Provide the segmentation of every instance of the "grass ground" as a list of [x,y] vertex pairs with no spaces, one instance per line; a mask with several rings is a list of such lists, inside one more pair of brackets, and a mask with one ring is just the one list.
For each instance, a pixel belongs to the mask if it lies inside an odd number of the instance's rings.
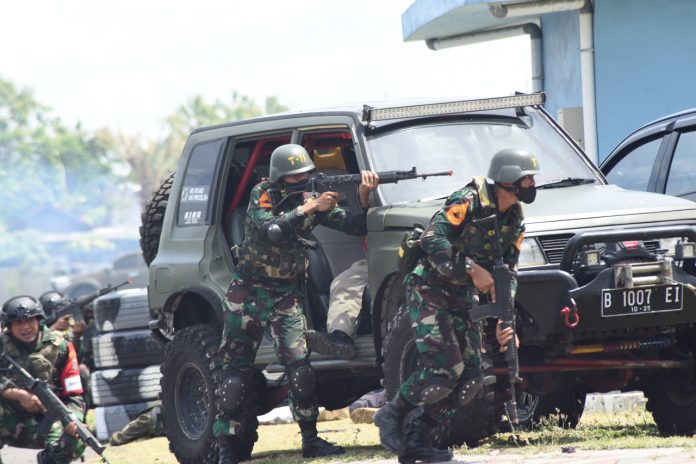
[[[458,451],[470,454],[488,454],[495,450],[503,453],[532,454],[558,450],[562,447],[573,447],[577,449],[595,449],[682,447],[693,450],[696,446],[693,437],[661,437],[649,413],[644,410],[623,413],[605,414],[585,414],[576,430],[566,430],[554,425],[549,421],[536,430],[522,432],[515,437],[508,433],[497,434],[473,449]],[[320,423],[318,427],[321,436],[347,448],[347,453],[339,458],[343,462],[350,462],[393,457],[393,455],[379,447],[378,430],[371,424],[356,424],[348,419]],[[253,464],[299,464],[307,461],[301,457],[299,430],[295,424],[263,425],[259,429],[259,440],[254,449]],[[105,453],[111,464],[131,464],[136,461],[161,464],[173,464],[177,461],[169,451],[166,438],[161,437],[136,442],[118,447],[109,447]],[[338,462],[334,457],[330,459],[311,461],[317,463]],[[94,464],[100,461],[93,457],[87,463]]]

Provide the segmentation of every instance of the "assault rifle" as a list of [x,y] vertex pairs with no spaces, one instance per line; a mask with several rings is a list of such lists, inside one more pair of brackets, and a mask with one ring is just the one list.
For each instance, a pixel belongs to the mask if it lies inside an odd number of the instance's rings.
[[496,301],[481,305],[475,305],[469,312],[471,319],[477,321],[486,318],[496,318],[502,321],[502,326],[504,328],[513,327],[513,335],[507,346],[504,356],[507,367],[511,398],[507,405],[509,420],[513,426],[519,423],[516,399],[515,384],[520,383],[518,352],[516,342],[516,332],[515,311],[511,283],[515,274],[503,260],[503,256],[499,241],[500,233],[495,214],[473,222],[490,236],[489,231],[493,230],[494,249],[497,253],[496,262],[493,267],[492,274],[494,281]]
[[56,395],[47,384],[34,377],[12,358],[7,353],[3,352],[0,357],[12,366],[6,370],[18,373],[24,380],[29,391],[37,396],[46,409],[45,416],[49,418],[52,422],[59,419],[65,428],[72,422],[76,423],[78,433],[83,442],[95,451],[101,458],[103,462],[108,464],[108,461],[103,454],[105,448],[81,421],[66,406]]
[[97,298],[109,293],[115,291],[124,286],[132,283],[132,279],[129,279],[122,283],[114,286],[110,284],[103,288],[102,288],[95,292],[83,296],[67,302],[56,309],[55,316],[56,320],[68,314],[72,314],[75,320],[79,322],[85,321],[81,310]]
[[[317,176],[302,184],[276,187],[268,190],[272,205],[274,214],[278,214],[284,202],[295,195],[303,195],[306,191],[315,197],[324,192],[330,191],[339,193],[339,204],[346,204],[349,211],[356,212],[361,210],[358,194],[358,187],[362,181],[361,174],[347,174],[327,176],[320,172]],[[420,178],[424,180],[428,177],[437,176],[452,176],[452,171],[424,174],[417,173],[415,167],[408,171],[391,171],[377,172],[380,184],[396,183],[402,180]]]

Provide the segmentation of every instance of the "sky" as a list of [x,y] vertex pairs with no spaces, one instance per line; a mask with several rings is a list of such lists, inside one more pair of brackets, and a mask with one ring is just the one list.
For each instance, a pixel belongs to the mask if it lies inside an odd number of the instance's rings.
[[155,135],[163,129],[163,119],[194,95],[230,102],[233,90],[262,104],[266,97],[275,96],[291,110],[388,99],[496,95],[532,90],[528,38],[521,37],[437,51],[429,50],[423,41],[403,42],[400,16],[414,0],[199,0],[195,2],[148,0],[111,2],[88,0],[22,0],[4,4],[0,41],[3,45],[0,77],[33,90],[38,100],[53,109],[55,115],[70,123],[80,121],[87,130],[105,127],[131,134]]

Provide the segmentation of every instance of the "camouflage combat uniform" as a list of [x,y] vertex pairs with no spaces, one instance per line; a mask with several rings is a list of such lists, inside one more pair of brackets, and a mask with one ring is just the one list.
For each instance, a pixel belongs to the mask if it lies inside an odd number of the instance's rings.
[[[306,360],[308,353],[305,335],[306,323],[303,312],[303,294],[302,287],[307,267],[306,248],[295,237],[273,244],[261,236],[260,229],[263,224],[279,218],[273,214],[268,189],[274,186],[270,181],[264,180],[252,189],[245,225],[245,236],[239,252],[239,262],[226,296],[226,309],[224,313],[224,327],[219,353],[223,370],[232,370],[248,374],[252,373],[252,364],[266,328],[270,327],[277,356],[281,364],[286,367]],[[366,235],[365,214],[351,215],[338,206],[328,212],[300,215],[295,209],[305,201],[299,196],[289,200],[280,215],[298,237],[308,239],[312,229],[319,224],[354,235]],[[302,421],[316,420],[318,413],[316,399],[309,401],[297,401],[291,390],[289,396],[291,409],[295,420]],[[236,420],[219,412],[213,428],[215,436],[234,435],[239,424]]]
[[[41,325],[35,344],[31,345],[15,340],[6,329],[1,337],[2,349],[35,377],[50,384],[56,394],[76,416],[80,420],[84,420],[85,410],[80,382],[77,357],[71,344],[64,339],[61,333]],[[4,444],[24,448],[44,449],[57,464],[66,464],[81,456],[85,448],[84,443],[65,433],[60,421],[51,422],[42,414],[28,412],[16,402],[0,397],[0,447]],[[0,374],[0,393],[9,388],[24,388],[23,379],[3,370]]]
[[[454,412],[447,398],[437,403],[426,405],[419,401],[419,393],[423,386],[443,379],[447,382],[457,383],[465,370],[481,370],[481,326],[469,319],[467,310],[471,307],[474,285],[467,274],[448,279],[435,269],[435,265],[432,261],[433,255],[453,247],[463,257],[469,257],[477,263],[490,271],[496,259],[494,245],[472,221],[496,214],[500,230],[500,242],[504,260],[512,270],[516,268],[524,230],[522,209],[518,203],[502,214],[497,209],[494,186],[483,177],[476,177],[470,184],[450,195],[442,209],[435,214],[422,236],[421,245],[426,254],[405,279],[405,293],[407,306],[414,330],[422,368],[411,375],[401,386],[400,393],[411,404],[425,407],[427,414],[437,422],[442,422]],[[513,293],[517,285],[513,282]]]
[[113,433],[110,439],[110,445],[117,446],[124,445],[140,438],[162,436],[165,434],[165,430],[161,415],[161,403],[158,404],[140,413],[136,418],[131,421],[121,430]]

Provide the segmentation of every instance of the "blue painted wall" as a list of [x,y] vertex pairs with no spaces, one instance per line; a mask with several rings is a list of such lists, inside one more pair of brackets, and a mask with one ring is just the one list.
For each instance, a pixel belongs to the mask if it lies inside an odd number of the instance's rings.
[[595,0],[595,59],[598,143],[598,155],[601,161],[624,138],[641,125],[665,115],[696,106],[696,0]]
[[547,96],[545,107],[553,117],[557,118],[557,111],[561,108],[582,106],[582,93],[580,64],[579,13],[575,11],[543,15],[542,20],[542,36],[544,79],[544,90]]

